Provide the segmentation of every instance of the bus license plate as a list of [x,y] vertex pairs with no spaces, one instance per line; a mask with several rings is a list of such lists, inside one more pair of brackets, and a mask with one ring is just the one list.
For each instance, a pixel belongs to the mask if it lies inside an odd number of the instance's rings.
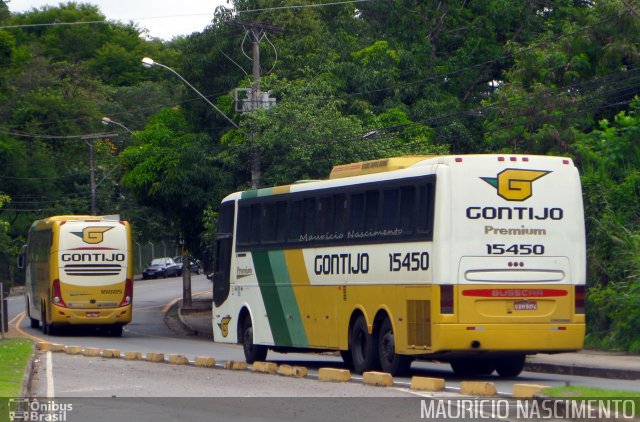
[[514,305],[514,310],[537,310],[537,302],[527,301],[521,301],[519,302],[515,302]]
[[96,318],[100,316],[100,313],[98,312],[86,312],[86,317],[89,318]]

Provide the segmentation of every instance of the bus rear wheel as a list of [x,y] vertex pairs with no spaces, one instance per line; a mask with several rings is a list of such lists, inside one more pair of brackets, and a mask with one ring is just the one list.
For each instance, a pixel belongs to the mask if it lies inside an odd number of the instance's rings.
[[519,354],[517,355],[508,356],[504,357],[495,359],[495,365],[497,373],[502,377],[515,377],[519,375],[525,367],[526,354]]
[[410,367],[412,360],[409,356],[395,354],[395,339],[391,322],[388,317],[384,319],[379,332],[378,350],[380,365],[383,372],[389,373],[393,376],[405,375],[409,373]]
[[487,376],[493,373],[496,368],[494,361],[490,359],[468,358],[467,359],[463,359],[451,361],[450,364],[455,374],[461,376]]
[[363,316],[359,316],[353,325],[350,338],[350,348],[354,370],[359,373],[376,369],[378,365],[378,343],[376,333],[370,334],[368,332],[367,325]]
[[45,335],[51,335],[53,334],[53,330],[52,325],[47,322],[46,315],[46,309],[44,305],[42,305],[41,308],[41,317],[40,322],[42,333]]
[[35,329],[39,328],[40,324],[38,320],[33,318],[30,313],[30,302],[28,298],[27,299],[26,308],[27,316],[29,317],[30,323],[30,328],[34,328]]
[[262,345],[255,345],[253,342],[253,329],[250,315],[248,316],[244,320],[242,333],[243,347],[246,362],[251,364],[257,361],[263,361],[266,359],[268,348]]

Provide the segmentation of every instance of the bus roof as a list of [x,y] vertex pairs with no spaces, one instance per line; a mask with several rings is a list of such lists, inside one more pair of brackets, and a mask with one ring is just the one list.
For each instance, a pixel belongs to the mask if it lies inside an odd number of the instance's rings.
[[[529,155],[521,154],[461,154],[459,155],[444,155],[440,156],[418,155],[394,157],[360,162],[334,166],[329,178],[322,180],[306,180],[299,184],[295,183],[287,185],[254,189],[233,193],[224,198],[222,202],[231,200],[267,196],[288,193],[299,189],[306,190],[307,186],[312,190],[319,187],[333,187],[351,183],[345,179],[363,177],[359,182],[372,181],[377,178],[372,175],[405,170],[410,172],[421,167],[440,165],[450,166],[456,164],[465,168],[465,164],[473,165],[494,163],[498,165],[514,165],[518,163],[529,164],[535,162],[539,164],[544,161],[545,165],[574,166],[573,162],[570,158],[559,156]],[[382,180],[387,177],[381,175]]]
[[46,226],[57,222],[76,221],[120,221],[120,215],[105,215],[101,216],[89,215],[62,215],[60,216],[53,216],[38,220],[34,221],[32,227]]

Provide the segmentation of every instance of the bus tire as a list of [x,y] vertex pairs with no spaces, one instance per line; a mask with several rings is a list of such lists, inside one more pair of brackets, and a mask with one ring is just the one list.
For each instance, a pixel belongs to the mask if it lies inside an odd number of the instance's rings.
[[253,342],[253,329],[251,319],[251,317],[247,315],[243,323],[242,335],[243,347],[246,362],[251,364],[257,361],[264,361],[267,355],[268,349],[266,346],[260,345],[255,345]]
[[495,364],[493,360],[489,359],[469,358],[465,359],[454,360],[450,362],[451,367],[455,374],[461,376],[487,376],[493,373],[495,369]]
[[340,355],[343,361],[347,367],[352,368],[353,368],[353,360],[352,355],[350,350],[340,350]]
[[395,353],[395,339],[391,322],[389,318],[385,318],[381,326],[378,336],[378,351],[381,370],[394,376],[399,376],[409,374],[412,360],[411,357],[404,355],[399,355]]
[[368,332],[367,325],[363,316],[359,316],[353,325],[350,338],[350,348],[354,370],[359,373],[377,369],[378,363],[378,343],[376,333],[370,334]]
[[114,337],[121,337],[123,332],[123,327],[124,326],[115,324],[111,326],[110,325],[108,332],[109,336]]
[[45,336],[51,334],[51,326],[47,323],[46,314],[46,309],[44,303],[41,307],[41,316],[40,323],[42,332]]
[[515,377],[519,375],[525,367],[526,354],[517,354],[519,355],[514,355],[496,359],[495,364],[496,370],[500,377]]
[[30,304],[29,299],[27,299],[26,308],[26,313],[30,320],[30,328],[34,328],[35,329],[39,328],[40,324],[38,320],[31,317],[30,310]]

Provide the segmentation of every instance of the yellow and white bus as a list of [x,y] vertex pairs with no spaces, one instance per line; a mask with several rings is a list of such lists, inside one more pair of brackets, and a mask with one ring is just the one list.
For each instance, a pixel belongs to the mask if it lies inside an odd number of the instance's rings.
[[582,348],[585,329],[584,303],[586,270],[585,232],[580,179],[572,160],[561,157],[513,155],[403,156],[334,167],[330,179],[235,193],[226,197],[220,205],[214,274],[213,326],[215,342],[243,343],[247,361],[265,360],[268,348],[276,351],[327,350],[339,351],[345,362],[360,372],[379,368],[396,375],[407,371],[414,358],[448,360],[457,374],[486,375],[496,370],[500,376],[516,376],[523,370],[526,354],[574,351]]
[[133,275],[133,253],[130,224],[116,216],[56,216],[33,222],[29,231],[27,244],[22,248],[19,261],[26,273],[25,294],[27,315],[30,319],[32,328],[42,327],[43,334],[51,334],[56,326],[79,324],[100,326],[115,336],[120,336],[124,325],[130,322],[132,317]]

